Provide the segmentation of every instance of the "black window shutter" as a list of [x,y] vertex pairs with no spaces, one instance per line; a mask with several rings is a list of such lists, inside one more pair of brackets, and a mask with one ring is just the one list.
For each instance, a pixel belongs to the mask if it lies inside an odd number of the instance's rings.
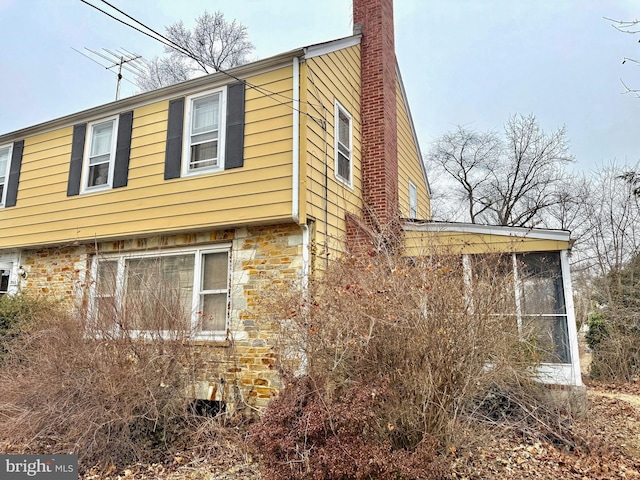
[[245,82],[238,82],[228,86],[227,93],[227,113],[225,159],[225,169],[239,168],[243,166],[244,135],[245,113]]
[[167,134],[165,160],[164,179],[180,178],[181,168],[182,140],[184,108],[184,98],[180,98],[169,101]]
[[12,152],[10,168],[5,203],[5,207],[11,207],[16,205],[18,188],[24,144],[24,140],[19,140],[21,141],[14,142]]
[[78,195],[80,191],[80,186],[82,169],[82,165],[87,123],[75,125],[73,129],[73,135],[71,155],[69,172],[68,183],[67,196],[71,196]]
[[132,133],[133,110],[120,114],[119,119],[118,126],[116,150],[114,166],[113,188],[122,187],[126,186],[128,182],[128,175]]

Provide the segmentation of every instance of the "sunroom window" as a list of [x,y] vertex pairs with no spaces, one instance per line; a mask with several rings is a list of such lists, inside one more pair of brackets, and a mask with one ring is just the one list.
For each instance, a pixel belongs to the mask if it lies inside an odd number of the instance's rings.
[[92,292],[94,317],[103,328],[111,324],[131,332],[189,331],[195,334],[219,333],[223,335],[227,328],[229,296],[229,262],[230,254],[228,246],[217,246],[212,248],[166,253],[119,256],[108,256],[94,259],[94,272],[95,284]]
[[532,343],[532,347],[538,354],[542,362],[557,363],[570,363],[570,358],[564,290],[559,252],[516,254],[517,270],[517,284],[516,297],[519,313],[519,327],[524,337]]
[[502,315],[512,320],[519,336],[533,356],[535,360],[545,363],[571,363],[570,355],[566,309],[560,257],[560,252],[536,252],[488,256],[484,255],[471,255],[472,283],[495,298],[487,299],[496,315]]

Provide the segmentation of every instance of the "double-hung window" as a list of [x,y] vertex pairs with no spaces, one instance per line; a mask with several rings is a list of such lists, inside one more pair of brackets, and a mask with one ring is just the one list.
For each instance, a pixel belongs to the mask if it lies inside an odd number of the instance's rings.
[[111,325],[138,334],[178,331],[187,331],[197,336],[224,337],[228,326],[229,284],[229,269],[230,253],[229,244],[198,249],[126,255],[108,255],[94,258],[93,273],[92,302],[94,319],[102,329]]
[[94,122],[88,125],[88,139],[85,152],[83,174],[83,191],[87,192],[106,189],[112,186],[116,146],[116,141],[118,121],[118,117],[111,118]]
[[418,204],[417,189],[414,183],[409,180],[409,219],[417,219],[418,215]]
[[342,105],[336,99],[335,104],[334,126],[335,132],[335,175],[338,180],[352,187],[352,117]]
[[10,162],[11,158],[12,150],[12,144],[8,145],[0,146],[0,207],[3,207],[5,204],[6,194],[7,188],[6,188],[9,175]]
[[183,169],[184,175],[222,170],[224,166],[224,141],[226,101],[226,88],[200,93],[186,98],[187,109],[185,126],[183,159],[185,159]]

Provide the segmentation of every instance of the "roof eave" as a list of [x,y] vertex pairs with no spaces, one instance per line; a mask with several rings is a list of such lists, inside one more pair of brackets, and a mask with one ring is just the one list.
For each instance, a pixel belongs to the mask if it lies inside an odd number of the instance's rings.
[[570,242],[570,232],[566,230],[558,230],[507,226],[485,225],[467,223],[449,222],[436,222],[427,221],[423,222],[405,222],[403,226],[403,230],[410,231],[437,232],[452,232],[476,234],[484,234],[509,237],[538,239],[553,240],[566,242]]
[[229,78],[242,80],[258,72],[290,64],[290,60],[294,57],[304,56],[305,48],[300,48],[223,71],[213,73],[175,84],[94,107],[8,133],[0,135],[0,144],[6,143],[44,132],[73,125],[77,123],[127,110],[157,101],[174,97],[222,83],[228,83]]

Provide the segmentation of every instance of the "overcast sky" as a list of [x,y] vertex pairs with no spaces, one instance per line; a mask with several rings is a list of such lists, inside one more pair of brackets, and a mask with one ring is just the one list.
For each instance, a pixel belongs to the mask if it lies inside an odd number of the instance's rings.
[[[630,20],[640,17],[640,4],[635,0],[395,0],[396,51],[422,151],[426,154],[434,138],[460,124],[479,130],[500,129],[511,114],[535,114],[544,129],[550,131],[565,124],[577,168],[588,170],[609,159],[632,163],[640,160],[640,99],[624,94],[621,79],[630,86],[640,88],[640,67],[629,63],[622,65],[622,57],[640,58],[640,37],[617,32],[603,17]],[[71,49],[125,48],[149,58],[162,53],[162,45],[109,18],[78,0],[0,0],[0,135],[114,100],[116,76]],[[188,27],[205,9],[222,11],[229,20],[234,18],[247,26],[250,38],[256,47],[255,58],[265,58],[291,49],[350,35],[352,31],[351,0],[109,0],[113,4],[164,34],[164,26],[182,19]],[[121,95],[133,95],[137,88],[124,81]],[[98,5],[100,0],[87,0]]]

